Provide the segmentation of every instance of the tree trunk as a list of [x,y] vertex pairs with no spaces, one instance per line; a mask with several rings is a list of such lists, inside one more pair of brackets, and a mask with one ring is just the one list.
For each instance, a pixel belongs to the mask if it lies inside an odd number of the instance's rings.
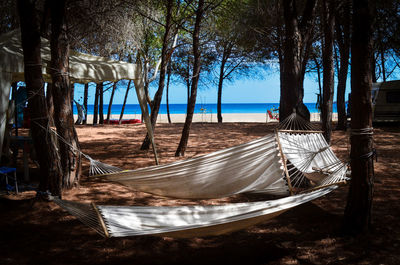
[[61,196],[61,169],[60,160],[56,145],[53,141],[46,129],[49,123],[45,100],[43,75],[42,77],[41,43],[40,34],[38,25],[36,9],[34,2],[27,0],[18,0],[17,5],[20,19],[21,33],[21,42],[23,50],[25,67],[24,73],[28,96],[28,107],[31,119],[31,131],[35,150],[38,155],[38,160],[40,167],[40,178],[39,191],[43,192],[48,190],[54,195]]
[[[168,45],[170,36],[171,24],[172,12],[173,2],[172,0],[168,0],[167,5],[167,9],[165,29],[163,40],[161,55],[161,60],[160,73],[159,84],[158,89],[154,96],[153,101],[151,108],[151,117],[150,117],[152,128],[154,133],[160,106],[162,98],[163,90],[164,90],[166,73],[168,61],[167,55],[168,53]],[[148,133],[147,133],[140,150],[148,150],[150,146],[151,142]]]
[[351,45],[352,54],[351,61],[352,65],[351,70],[352,103],[351,110],[352,117],[351,122],[352,135],[351,136],[351,162],[352,178],[350,185],[345,213],[344,224],[344,230],[350,234],[360,234],[368,231],[371,224],[371,216],[374,182],[373,147],[372,124],[372,105],[371,98],[372,76],[371,66],[372,46],[372,32],[373,14],[374,8],[369,0],[353,0],[353,31]]
[[84,99],[83,103],[84,109],[84,116],[85,114],[82,124],[87,124],[87,120],[88,106],[88,89],[89,85],[87,82],[84,86]]
[[49,121],[49,125],[51,126],[55,126],[54,121],[54,107],[53,90],[52,92],[53,88],[52,83],[47,83],[46,96],[46,104],[48,112]]
[[98,122],[98,118],[99,102],[99,98],[100,84],[98,83],[96,84],[95,95],[94,103],[93,118],[93,125],[96,125]]
[[337,19],[335,24],[336,28],[336,33],[338,45],[339,47],[340,59],[338,75],[337,96],[337,100],[338,122],[336,129],[341,130],[346,130],[347,124],[347,120],[345,100],[345,95],[346,87],[348,72],[349,59],[350,47],[350,19],[351,13],[350,0],[347,0],[343,6],[342,16]]
[[224,47],[222,59],[220,67],[220,72],[219,76],[218,89],[217,108],[217,117],[218,123],[222,123],[223,119],[222,114],[222,93],[223,83],[224,79],[225,65],[229,56],[227,47]]
[[308,59],[309,50],[311,42],[310,37],[314,23],[314,13],[316,4],[316,0],[308,0],[304,7],[302,18],[300,26],[298,20],[298,15],[296,9],[296,4],[294,0],[284,0],[283,2],[285,29],[285,36],[283,46],[283,62],[279,64],[282,66],[280,73],[281,86],[280,89],[281,93],[279,114],[281,122],[283,120],[295,110],[299,115],[308,120],[310,119],[310,114],[303,102],[303,83],[305,71],[304,68]]
[[104,109],[103,111],[104,103],[103,99],[104,91],[104,87],[103,83],[100,83],[99,86],[99,124],[104,124]]
[[386,82],[386,75],[385,60],[384,50],[382,47],[380,50],[381,63],[382,81],[385,82]]
[[169,107],[169,87],[171,74],[172,68],[171,60],[168,65],[167,73],[168,77],[167,77],[166,94],[166,100],[167,116],[169,124],[171,124],[170,110]]
[[334,25],[335,19],[334,21],[335,0],[331,0],[322,2],[323,26],[323,34],[324,38],[323,49],[323,90],[321,111],[322,127],[324,137],[329,145],[331,140],[332,124],[332,108],[333,104],[334,82],[334,64],[333,59]]
[[111,115],[111,110],[113,102],[113,100],[116,88],[117,82],[114,82],[112,89],[112,90],[109,103],[108,107],[107,116],[107,123],[110,123]]
[[119,119],[119,123],[120,125],[124,114],[125,104],[126,106],[126,104],[129,91],[131,82],[131,80],[129,80],[126,91],[123,104],[120,115]]
[[81,169],[81,156],[79,150],[78,136],[75,130],[71,99],[73,85],[70,83],[68,74],[69,70],[69,44],[67,35],[66,12],[66,0],[59,1],[51,1],[50,4],[52,25],[51,26],[52,31],[50,43],[51,47],[51,60],[53,88],[52,91],[54,103],[54,119],[58,134],[63,140],[59,142],[59,151],[61,159],[61,163],[63,176],[62,181],[62,188],[72,188],[79,181]]
[[321,111],[322,99],[322,92],[321,75],[321,68],[319,63],[315,57],[314,60],[316,67],[317,72],[318,86],[318,90],[319,92],[317,96],[317,101],[316,105],[318,110]]
[[185,121],[184,127],[182,133],[181,139],[175,154],[176,157],[180,156],[184,156],[188,141],[191,126],[193,117],[197,94],[197,90],[199,78],[200,77],[201,65],[200,38],[199,39],[200,33],[201,21],[203,16],[204,10],[204,0],[199,0],[198,5],[196,12],[196,18],[194,30],[193,35],[193,50],[194,58],[193,73],[191,85],[191,91],[189,101],[187,107],[187,115]]

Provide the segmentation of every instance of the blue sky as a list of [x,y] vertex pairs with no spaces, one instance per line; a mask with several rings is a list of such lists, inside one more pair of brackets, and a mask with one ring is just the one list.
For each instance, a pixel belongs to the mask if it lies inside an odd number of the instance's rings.
[[[222,98],[222,103],[278,103],[280,98],[280,89],[279,72],[273,72],[266,75],[264,79],[239,79],[232,82],[228,82],[224,83]],[[202,104],[217,103],[217,86],[208,84],[207,87],[203,86],[198,91],[197,103]],[[309,103],[315,103],[317,98],[316,93],[318,93],[318,84],[315,77],[307,75],[304,84],[305,91],[304,102]],[[178,82],[171,82],[170,87],[170,95],[169,97],[170,103],[186,103],[187,94],[185,86]],[[126,84],[118,89],[114,97],[114,104],[122,104],[125,94]],[[138,103],[133,84],[132,83],[127,102],[129,104],[136,104]],[[81,97],[83,98],[83,85],[77,84],[75,87],[75,99],[82,102]],[[93,104],[94,98],[95,85],[91,84],[89,88],[89,104]],[[108,104],[111,92],[107,91],[104,96],[104,104]],[[156,92],[156,87],[151,87],[150,91],[152,95]],[[346,97],[350,90],[350,85],[348,81]],[[162,103],[166,103],[165,88]],[[334,99],[336,102],[336,93]]]

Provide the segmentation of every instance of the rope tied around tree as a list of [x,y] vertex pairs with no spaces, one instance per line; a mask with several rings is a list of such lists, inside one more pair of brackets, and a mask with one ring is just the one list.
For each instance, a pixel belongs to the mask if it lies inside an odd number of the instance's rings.
[[[373,128],[371,127],[364,127],[366,128],[355,129],[351,129],[351,137],[356,136],[363,136],[372,137],[373,135]],[[377,151],[375,148],[371,148],[373,149],[369,152],[356,157],[351,157],[354,159],[367,160],[371,158],[375,158],[376,163],[378,160]]]

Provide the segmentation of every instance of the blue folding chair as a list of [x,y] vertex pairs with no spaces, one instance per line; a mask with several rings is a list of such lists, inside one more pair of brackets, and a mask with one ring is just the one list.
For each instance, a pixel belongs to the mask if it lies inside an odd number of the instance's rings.
[[[12,178],[13,177],[15,186],[15,191],[17,195],[18,193],[18,188],[16,172],[16,168],[4,167],[0,167],[0,174],[1,176],[5,176],[6,184],[7,187],[9,187],[8,180],[8,178]],[[13,173],[13,176],[12,176],[8,175],[10,174]]]

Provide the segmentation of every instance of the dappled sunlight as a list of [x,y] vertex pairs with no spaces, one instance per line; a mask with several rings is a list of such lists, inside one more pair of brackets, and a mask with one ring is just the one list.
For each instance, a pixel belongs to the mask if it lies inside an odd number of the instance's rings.
[[[144,236],[105,239],[53,203],[34,201],[35,192],[25,192],[18,195],[10,195],[0,200],[0,231],[4,240],[3,249],[7,254],[0,259],[5,264],[44,264],[56,260],[63,264],[219,264],[238,264],[244,261],[248,264],[380,264],[397,264],[400,233],[398,229],[400,205],[400,167],[398,162],[400,154],[400,133],[398,128],[375,128],[375,144],[378,151],[378,160],[375,164],[376,179],[373,212],[373,229],[371,233],[354,239],[340,236],[340,228],[347,197],[348,186],[341,187],[328,195],[290,210],[268,221],[244,230],[225,235],[184,239],[176,239],[168,237]],[[202,155],[256,139],[273,131],[273,126],[264,124],[200,124],[194,123],[185,158],[175,158],[174,153],[179,142],[183,124],[157,124],[155,137],[162,164]],[[143,152],[139,149],[146,132],[142,124],[128,125],[78,126],[77,130],[83,151],[95,159],[108,164],[126,169],[134,169],[154,165],[154,157],[151,150]],[[271,195],[242,195],[209,200],[193,200],[171,199],[133,190],[120,184],[108,181],[101,177],[88,177],[89,162],[84,161],[83,168],[84,175],[79,186],[75,189],[64,192],[63,199],[85,203],[93,202],[99,205],[160,206],[187,205],[214,205],[241,202],[260,201],[274,199]],[[335,153],[342,161],[349,157],[346,132],[334,131],[332,145]]]

